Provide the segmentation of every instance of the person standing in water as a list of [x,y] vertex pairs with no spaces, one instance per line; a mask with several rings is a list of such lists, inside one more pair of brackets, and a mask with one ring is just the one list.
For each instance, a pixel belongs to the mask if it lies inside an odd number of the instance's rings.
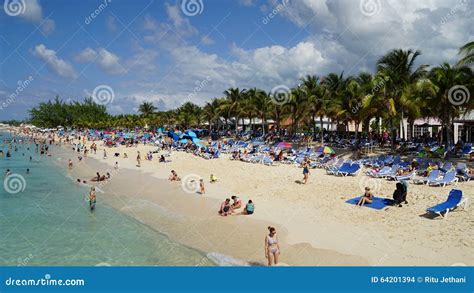
[[91,187],[90,193],[89,194],[89,198],[90,210],[93,211],[95,210],[96,200],[96,194],[95,187]]
[[278,262],[280,254],[280,249],[278,241],[278,238],[276,234],[276,229],[270,226],[268,227],[269,233],[265,238],[265,257],[267,258],[269,267],[270,266],[279,264],[278,263]]

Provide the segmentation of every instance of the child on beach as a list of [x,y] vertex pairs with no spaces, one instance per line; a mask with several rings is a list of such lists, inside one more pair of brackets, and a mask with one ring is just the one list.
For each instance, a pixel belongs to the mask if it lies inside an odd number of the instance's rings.
[[73,163],[71,159],[69,159],[68,164],[69,169],[72,169],[73,167]]
[[114,169],[117,170],[119,167],[117,160],[115,163]]
[[200,179],[200,192],[201,196],[203,194],[205,194],[205,188],[203,179]]
[[362,196],[357,204],[357,206],[361,206],[360,207],[367,203],[369,204],[372,203],[373,199],[373,195],[369,187],[365,187],[365,192],[363,196]]
[[170,181],[179,181],[181,180],[179,176],[178,175],[174,169],[173,171],[172,169],[171,174],[169,178]]
[[213,174],[211,174],[210,177],[210,183],[213,183],[217,182],[217,177]]

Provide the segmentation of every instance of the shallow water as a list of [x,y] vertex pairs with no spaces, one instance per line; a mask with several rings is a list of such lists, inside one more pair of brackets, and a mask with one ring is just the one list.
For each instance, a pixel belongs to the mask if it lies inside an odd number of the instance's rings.
[[[3,186],[0,189],[0,265],[121,265],[125,266],[134,265],[216,265],[213,261],[200,252],[170,240],[167,236],[156,231],[109,206],[99,198],[96,211],[90,212],[87,200],[88,186],[77,185],[69,178],[65,169],[59,166],[58,161],[64,166],[65,161],[55,156],[51,157],[41,156],[35,152],[34,145],[19,145],[11,158],[0,158],[0,167]],[[5,169],[9,169],[15,174],[5,178]],[[0,148],[6,153],[8,146],[0,143]],[[33,156],[33,161],[29,162],[29,155]],[[30,168],[30,174],[26,174],[26,168]],[[58,149],[52,153],[61,154]],[[0,140],[7,138],[4,133]]]

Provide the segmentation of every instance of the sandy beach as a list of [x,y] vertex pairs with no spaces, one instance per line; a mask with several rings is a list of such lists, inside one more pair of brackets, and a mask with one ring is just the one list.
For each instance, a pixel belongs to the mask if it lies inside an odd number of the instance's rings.
[[[352,265],[397,266],[406,265],[427,266],[474,265],[473,211],[460,208],[450,214],[447,219],[429,219],[424,216],[426,208],[444,201],[451,187],[430,187],[410,184],[408,196],[409,204],[402,207],[390,207],[383,210],[356,207],[344,201],[360,195],[364,186],[369,185],[378,190],[377,196],[391,198],[396,183],[380,179],[374,181],[361,174],[356,177],[337,177],[326,175],[324,170],[313,169],[307,186],[294,182],[302,179],[302,169],[292,165],[267,166],[231,160],[225,155],[219,159],[206,160],[184,152],[172,152],[168,163],[159,163],[157,153],[152,161],[142,160],[140,168],[136,166],[137,151],[141,152],[143,158],[147,152],[157,148],[149,146],[106,148],[109,158],[103,159],[103,148],[100,144],[96,155],[91,154],[80,164],[74,156],[75,167],[70,176],[90,179],[98,172],[111,174],[111,179],[98,187],[105,192],[103,200],[145,224],[168,235],[172,239],[208,253],[230,256],[235,264],[264,264],[263,243],[269,225],[276,226],[282,247],[281,263],[291,265],[319,265],[323,266]],[[250,198],[256,203],[256,213],[251,216],[236,216],[222,217],[217,214],[220,202],[232,195],[238,195],[244,203]],[[206,183],[206,195],[186,193],[180,183],[166,181],[172,169],[176,170],[181,178],[203,178]],[[463,182],[454,187],[461,189],[468,198],[474,189],[473,182]],[[218,177],[218,182],[213,184],[208,183],[211,172]],[[114,163],[119,162],[119,170],[114,170]],[[122,154],[119,158],[112,157],[115,152]],[[129,158],[123,159],[123,153],[127,153]],[[65,165],[68,158],[63,159]]]

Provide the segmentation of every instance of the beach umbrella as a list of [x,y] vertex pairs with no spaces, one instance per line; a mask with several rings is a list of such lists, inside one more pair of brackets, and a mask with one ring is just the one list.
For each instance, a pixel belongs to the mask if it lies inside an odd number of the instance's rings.
[[277,144],[276,147],[284,149],[290,149],[292,148],[292,144],[288,142],[281,142]]
[[192,131],[187,131],[186,134],[191,137],[197,137],[196,133]]
[[331,147],[326,146],[322,146],[320,147],[315,151],[317,152],[325,154],[335,154],[334,148],[333,150]]

